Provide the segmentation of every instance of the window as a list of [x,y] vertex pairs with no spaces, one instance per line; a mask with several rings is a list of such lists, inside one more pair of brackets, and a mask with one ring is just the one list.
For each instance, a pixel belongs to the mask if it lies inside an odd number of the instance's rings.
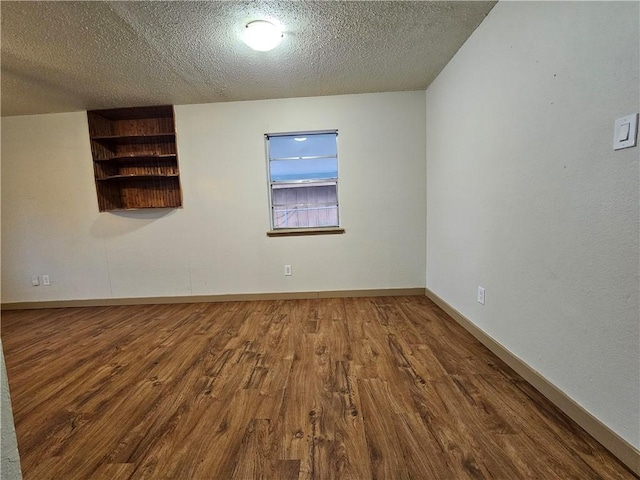
[[266,136],[272,230],[285,229],[309,229],[327,227],[339,227],[337,131],[322,131],[291,134],[267,134]]

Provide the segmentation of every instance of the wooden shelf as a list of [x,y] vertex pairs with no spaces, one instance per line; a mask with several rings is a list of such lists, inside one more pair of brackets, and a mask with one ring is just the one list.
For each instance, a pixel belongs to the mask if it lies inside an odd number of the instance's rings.
[[114,144],[150,143],[167,142],[171,142],[175,141],[175,133],[159,133],[157,134],[150,134],[118,135],[96,136],[92,136],[91,139],[96,141]]
[[160,208],[171,209],[179,208],[181,206],[179,205],[167,205],[169,206],[161,207],[155,206],[143,207],[145,206],[126,208],[118,208],[110,209],[109,212],[116,212],[135,211],[139,210],[156,209]]
[[98,202],[100,211],[116,211],[146,208],[176,208],[182,206],[182,199],[175,134],[173,106],[160,106],[88,111],[87,114]]
[[109,158],[95,159],[95,161],[100,162],[127,162],[132,161],[136,162],[143,161],[152,161],[162,159],[171,159],[176,158],[176,154],[150,155],[133,155],[114,156]]
[[141,174],[129,174],[127,175],[112,175],[112,176],[96,178],[97,181],[111,180],[128,179],[134,179],[155,178],[159,178],[178,177],[178,174],[147,174],[149,175]]

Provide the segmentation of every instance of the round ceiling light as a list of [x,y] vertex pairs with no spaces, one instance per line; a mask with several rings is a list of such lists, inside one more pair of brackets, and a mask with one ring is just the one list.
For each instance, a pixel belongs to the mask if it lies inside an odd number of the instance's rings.
[[257,51],[269,51],[278,46],[282,39],[283,35],[279,27],[268,21],[259,20],[250,22],[246,26],[243,40],[248,46]]

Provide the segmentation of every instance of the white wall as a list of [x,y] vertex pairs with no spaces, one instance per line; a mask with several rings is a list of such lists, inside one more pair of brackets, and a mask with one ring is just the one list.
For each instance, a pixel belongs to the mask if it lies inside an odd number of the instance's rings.
[[[639,4],[635,2],[499,2],[427,91],[427,287],[535,369],[635,447],[640,446],[639,219],[639,148],[612,151],[613,119],[639,111]],[[486,306],[476,303],[477,286],[486,287]]]
[[4,480],[18,480],[22,479],[22,475],[13,416],[3,352],[2,345],[0,341],[0,478]]
[[[425,273],[425,91],[181,106],[176,107],[178,149],[184,200],[182,209],[123,213],[98,213],[86,119],[84,112],[3,118],[2,125],[2,302],[78,299],[388,288],[424,287]],[[268,238],[269,214],[263,133],[338,128],[339,134],[341,223],[347,234],[309,237]],[[50,274],[53,286],[31,287],[30,276]],[[293,277],[283,277],[283,264],[293,265]]]

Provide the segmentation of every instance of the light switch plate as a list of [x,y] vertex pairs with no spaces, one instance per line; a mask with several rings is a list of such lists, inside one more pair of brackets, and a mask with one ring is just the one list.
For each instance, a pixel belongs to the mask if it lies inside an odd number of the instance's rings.
[[[636,146],[638,129],[638,113],[636,113],[619,118],[615,121],[614,132],[614,138],[613,149],[618,150]],[[628,131],[628,135],[622,133]]]

